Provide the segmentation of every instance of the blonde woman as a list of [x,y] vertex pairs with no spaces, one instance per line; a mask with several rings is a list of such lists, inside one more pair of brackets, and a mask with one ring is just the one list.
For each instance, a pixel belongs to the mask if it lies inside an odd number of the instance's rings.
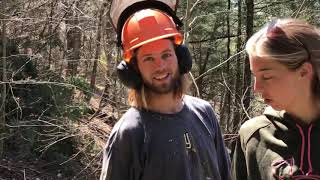
[[265,103],[269,105],[266,109],[263,115],[254,118],[244,123],[241,127],[239,133],[240,133],[233,159],[232,168],[232,175],[234,180],[245,180],[302,179],[320,179],[320,80],[320,33],[318,28],[300,20],[290,19],[279,19],[271,22],[250,38],[246,45],[246,50],[249,56],[251,70],[254,77],[254,91],[262,96]]

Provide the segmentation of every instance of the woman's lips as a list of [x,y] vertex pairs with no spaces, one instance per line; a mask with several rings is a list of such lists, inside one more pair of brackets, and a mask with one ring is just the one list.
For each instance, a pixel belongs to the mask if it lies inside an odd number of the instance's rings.
[[267,97],[263,97],[265,103],[268,104],[272,103],[272,99]]

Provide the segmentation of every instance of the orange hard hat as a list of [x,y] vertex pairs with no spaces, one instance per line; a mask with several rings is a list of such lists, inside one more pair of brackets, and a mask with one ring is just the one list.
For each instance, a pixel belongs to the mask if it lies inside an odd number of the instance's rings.
[[181,33],[177,30],[176,25],[170,16],[163,12],[159,10],[151,9],[144,9],[133,14],[125,23],[123,27],[121,36],[123,49],[123,53],[125,61],[129,62],[133,54],[133,50],[147,43],[161,39],[166,38],[172,37],[175,44],[180,45],[183,39]]

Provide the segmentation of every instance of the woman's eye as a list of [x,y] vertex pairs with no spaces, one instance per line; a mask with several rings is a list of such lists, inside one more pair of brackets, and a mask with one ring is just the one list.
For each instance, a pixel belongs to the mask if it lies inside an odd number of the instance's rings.
[[265,80],[269,80],[273,78],[272,76],[262,76],[262,79]]

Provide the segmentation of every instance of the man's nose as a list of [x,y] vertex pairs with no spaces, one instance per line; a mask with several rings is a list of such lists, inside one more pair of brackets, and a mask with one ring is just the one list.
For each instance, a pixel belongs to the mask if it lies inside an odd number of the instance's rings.
[[160,57],[156,57],[155,62],[156,68],[157,68],[161,69],[164,68],[165,64],[165,61]]

